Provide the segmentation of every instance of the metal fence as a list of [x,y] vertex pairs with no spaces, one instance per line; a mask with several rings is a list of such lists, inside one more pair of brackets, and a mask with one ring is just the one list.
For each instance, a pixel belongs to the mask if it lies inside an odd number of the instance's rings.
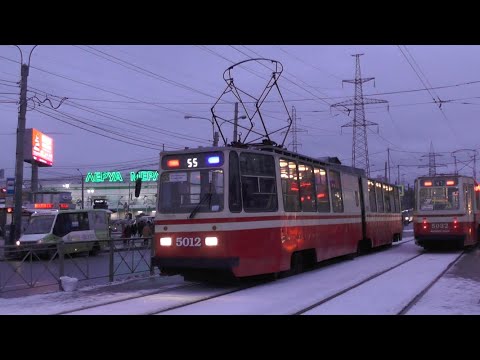
[[[87,284],[98,284],[98,278],[111,282],[136,274],[144,274],[155,275],[155,270],[151,264],[151,259],[153,255],[152,238],[132,238],[122,238],[98,241],[68,242],[60,242],[53,246],[48,246],[39,244],[28,248],[22,248],[15,246],[0,246],[0,294],[8,292],[48,286],[58,285],[59,289],[63,291],[60,277],[65,276],[73,277]],[[83,252],[76,252],[75,246],[82,250],[82,246],[92,250]]]

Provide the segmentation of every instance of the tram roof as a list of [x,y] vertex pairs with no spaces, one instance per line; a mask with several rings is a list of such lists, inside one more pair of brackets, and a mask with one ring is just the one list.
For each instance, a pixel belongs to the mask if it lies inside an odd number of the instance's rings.
[[314,158],[284,149],[274,145],[254,144],[246,144],[242,146],[208,147],[186,148],[182,150],[170,151],[163,151],[160,153],[165,155],[174,154],[186,154],[194,152],[204,152],[230,150],[236,150],[234,149],[242,150],[264,152],[266,151],[282,155],[290,158],[315,164],[321,165],[340,170],[344,172],[366,177],[365,171],[362,169],[356,168],[349,166],[342,165],[338,157],[326,157]]

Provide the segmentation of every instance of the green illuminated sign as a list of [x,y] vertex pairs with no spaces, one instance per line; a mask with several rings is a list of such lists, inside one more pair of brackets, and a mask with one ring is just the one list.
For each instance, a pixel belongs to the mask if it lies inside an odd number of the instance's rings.
[[157,181],[158,177],[158,171],[139,171],[138,174],[135,172],[130,172],[130,181],[135,182],[137,178],[141,178],[142,182],[146,182]]
[[120,172],[89,172],[86,177],[85,179],[85,183],[92,182],[92,183],[109,182],[123,182],[123,180],[122,176]]

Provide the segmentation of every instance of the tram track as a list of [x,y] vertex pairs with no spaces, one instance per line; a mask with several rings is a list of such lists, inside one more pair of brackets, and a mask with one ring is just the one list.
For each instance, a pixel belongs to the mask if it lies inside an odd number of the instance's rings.
[[[401,262],[384,270],[378,272],[361,281],[331,295],[308,306],[291,314],[292,315],[300,315],[305,314],[311,310],[316,308],[342,296],[380,277],[381,276],[391,272],[396,269],[400,268],[420,257],[431,255],[431,253],[423,252]],[[400,311],[395,314],[399,315],[403,315],[422,298],[422,297],[445,273],[464,255],[465,251],[462,251],[431,281],[408,302]]]
[[145,315],[159,315],[166,312],[195,304],[206,301],[223,296],[251,288],[263,283],[264,282],[256,282],[256,283],[244,286],[234,289],[232,289],[229,291],[219,294],[212,295],[198,300],[183,304],[172,306],[168,308],[163,309],[159,311],[148,313]]
[[168,292],[169,291],[182,289],[191,287],[199,284],[195,283],[191,283],[187,284],[179,284],[176,286],[166,288],[162,288],[156,291],[151,292],[144,294],[132,296],[125,298],[113,300],[98,304],[94,304],[86,306],[82,306],[77,308],[71,309],[56,313],[56,315],[63,315],[86,310],[119,303],[136,299],[143,298],[148,296],[155,295]]
[[[206,283],[197,283],[179,284],[176,286],[164,288],[148,293],[110,301],[98,304],[94,304],[71,309],[58,313],[63,315],[72,314],[89,313],[89,312],[101,314],[103,307],[106,312],[112,311],[112,307],[126,305],[133,302],[158,302],[158,306],[146,311],[141,312],[142,315],[151,315],[160,314],[192,305],[204,302],[230,294],[251,288],[266,282],[265,280],[259,281],[254,281],[250,280],[247,284],[229,288],[222,291],[221,287],[216,287],[210,288],[212,284]],[[360,282],[345,289],[302,310],[294,314],[300,314],[343,294],[363,284],[416,258],[422,255],[422,253],[405,260],[398,264],[375,274]],[[162,301],[164,295],[166,300],[168,298],[182,297],[182,302],[170,305]],[[409,239],[397,244],[400,245],[413,241],[413,239]],[[157,297],[162,294],[162,298]],[[187,299],[191,296],[191,300]]]
[[[250,288],[262,283],[264,281],[255,281],[248,284],[232,288],[222,290],[221,286],[216,287],[208,283],[200,283],[180,284],[177,286],[149,293],[111,301],[99,304],[72,309],[59,313],[59,315],[78,314],[102,314],[102,307],[107,312],[116,306],[128,305],[134,302],[138,303],[151,301],[159,303],[151,305],[152,309],[148,311],[140,311],[139,314],[144,315],[151,315],[158,314],[205,301]],[[173,305],[167,305],[164,303],[171,299],[179,298],[183,299],[188,297],[192,298]],[[157,295],[163,295],[163,299],[156,298]],[[134,308],[135,304],[130,306]],[[201,294],[202,292],[207,294]]]
[[429,291],[432,286],[440,280],[443,276],[452,266],[456,264],[465,253],[465,251],[463,251],[438,275],[422,290],[400,311],[395,315],[404,315]]

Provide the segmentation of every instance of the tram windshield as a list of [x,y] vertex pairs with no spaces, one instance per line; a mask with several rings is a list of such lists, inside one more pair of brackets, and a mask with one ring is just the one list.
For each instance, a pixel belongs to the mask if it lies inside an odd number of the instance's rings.
[[451,186],[447,187],[443,186],[436,187],[420,188],[419,199],[419,210],[459,210],[459,188]]
[[171,213],[214,212],[222,211],[224,207],[224,178],[222,169],[206,169],[204,170],[195,170],[191,171],[185,170],[164,172],[161,176],[160,181],[159,212],[164,213]]

